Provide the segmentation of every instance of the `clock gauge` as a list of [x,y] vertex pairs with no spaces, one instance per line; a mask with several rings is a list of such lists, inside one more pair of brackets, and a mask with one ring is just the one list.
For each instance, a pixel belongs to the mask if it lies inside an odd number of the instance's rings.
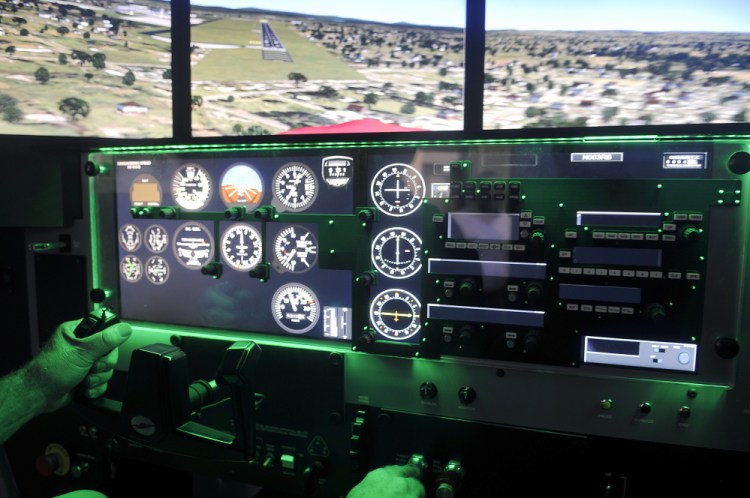
[[149,250],[154,253],[160,253],[164,251],[168,245],[169,241],[168,233],[165,228],[159,225],[151,225],[144,231],[144,242]]
[[418,209],[425,194],[425,183],[420,173],[410,165],[398,163],[394,163],[383,168],[375,175],[371,184],[371,198],[380,211],[391,216],[405,216],[414,212]]
[[199,270],[211,260],[214,251],[213,238],[211,232],[202,224],[195,222],[187,222],[179,227],[175,233],[173,247],[174,253],[181,265],[188,269]]
[[274,254],[274,268],[280,272],[286,272],[301,273],[306,271],[313,267],[317,262],[318,250],[318,244],[316,239],[311,231],[301,226],[292,225],[282,229],[276,236],[274,240],[273,250]]
[[172,176],[171,185],[171,192],[175,202],[183,209],[187,211],[197,211],[206,207],[210,200],[212,193],[212,184],[211,179],[206,169],[199,165],[195,164],[186,164],[179,167]]
[[286,331],[295,334],[303,334],[312,329],[317,323],[320,316],[320,306],[317,297],[309,287],[296,283],[292,283],[279,288],[272,297],[272,313],[277,324]]
[[140,259],[134,255],[130,255],[125,257],[121,260],[120,267],[121,274],[126,282],[133,283],[137,282],[143,277],[143,265]]
[[417,298],[409,292],[401,289],[389,289],[378,294],[371,303],[370,310],[370,321],[377,332],[388,339],[401,341],[411,338],[420,331],[420,316],[421,304]]
[[137,250],[141,245],[142,238],[140,230],[134,225],[130,224],[125,224],[120,230],[119,240],[121,245],[126,251],[133,252]]
[[148,280],[155,285],[160,285],[165,283],[169,277],[169,266],[166,260],[160,256],[151,256],[146,263],[145,273]]
[[232,268],[239,271],[247,271],[253,268],[260,262],[262,255],[262,240],[260,232],[251,225],[243,223],[238,223],[230,226],[224,233],[221,240],[221,252],[225,262]]
[[280,168],[274,177],[273,184],[273,191],[276,199],[274,203],[279,210],[284,211],[298,212],[306,210],[316,199],[318,192],[318,181],[315,174],[311,168],[304,164],[299,162],[290,162]]
[[372,261],[378,271],[387,277],[398,279],[408,278],[421,270],[421,258],[422,242],[419,236],[408,228],[395,227],[382,231],[373,241],[371,251]]

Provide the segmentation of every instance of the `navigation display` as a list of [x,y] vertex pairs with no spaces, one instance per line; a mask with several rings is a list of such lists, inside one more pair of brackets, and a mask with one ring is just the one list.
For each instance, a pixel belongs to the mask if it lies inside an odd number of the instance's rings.
[[239,2],[234,0],[192,0],[191,5],[191,23],[192,127],[194,136],[228,136],[315,133],[346,133],[463,130],[464,38],[466,8],[463,0],[416,0],[408,2],[384,1],[375,6],[356,2],[301,2],[292,0]]
[[485,51],[484,129],[668,125],[748,122],[750,67],[747,44],[750,33],[750,4],[739,0],[720,0],[713,2],[698,0],[649,2],[644,0],[604,2],[578,0],[562,2],[543,0],[521,3],[504,0],[486,0]]

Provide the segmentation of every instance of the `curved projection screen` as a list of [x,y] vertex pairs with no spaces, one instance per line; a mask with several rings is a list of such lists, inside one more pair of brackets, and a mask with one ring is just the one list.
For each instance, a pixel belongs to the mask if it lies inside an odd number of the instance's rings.
[[319,2],[291,0],[194,0],[191,5],[192,130],[194,136],[225,136],[300,133],[340,133],[451,130],[463,130],[464,34],[466,11],[464,0],[382,0],[376,4],[346,0]]
[[750,3],[745,0],[619,0],[604,2],[593,0],[535,0],[521,3],[508,0],[487,0],[486,8],[484,118],[483,129],[692,124],[748,122],[748,105],[750,101]]
[[102,1],[58,2],[40,0],[31,2],[9,1],[0,5],[0,134],[121,138],[163,138],[172,136],[171,40],[170,29],[171,21],[170,2],[139,0],[135,3],[115,0]]

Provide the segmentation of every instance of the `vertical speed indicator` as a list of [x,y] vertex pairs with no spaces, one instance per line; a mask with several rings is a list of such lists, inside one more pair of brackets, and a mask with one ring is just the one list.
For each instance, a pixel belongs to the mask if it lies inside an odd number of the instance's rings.
[[420,173],[410,165],[399,163],[394,163],[383,168],[376,173],[371,184],[371,198],[379,210],[387,215],[394,216],[405,216],[417,211],[425,194],[425,182]]

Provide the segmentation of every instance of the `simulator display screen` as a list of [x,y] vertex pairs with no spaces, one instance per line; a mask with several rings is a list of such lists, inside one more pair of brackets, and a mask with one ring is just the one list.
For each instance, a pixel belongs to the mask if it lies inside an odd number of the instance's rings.
[[463,130],[464,32],[466,12],[463,0],[417,0],[409,2],[386,1],[376,5],[344,1],[326,2],[274,1],[194,0],[191,4],[192,127],[194,136],[228,136],[311,133],[340,133]]
[[[352,271],[322,268],[320,264],[320,224],[329,220],[321,214],[351,214],[353,210],[352,158],[340,157],[287,155],[268,157],[211,157],[165,156],[121,158],[115,161],[116,172],[121,314],[126,319],[236,330],[343,340],[351,339]],[[235,208],[248,213],[260,207],[269,208],[281,216],[269,224],[250,216],[233,219],[225,214]],[[142,217],[140,213],[161,209],[182,214],[170,220],[171,215]],[[290,221],[282,216],[295,215]],[[222,270],[211,274],[210,268]]]
[[122,1],[84,2],[4,2],[0,7],[0,82],[0,134],[121,138],[160,138],[172,136],[171,37],[170,33],[171,15],[169,2],[143,0],[135,3]]
[[747,109],[750,98],[750,56],[747,49],[750,36],[750,4],[737,0],[720,0],[713,2],[698,0],[650,2],[644,0],[607,2],[584,0],[561,2],[543,0],[521,3],[504,0],[486,0],[484,129],[498,129],[725,123],[748,123]]

